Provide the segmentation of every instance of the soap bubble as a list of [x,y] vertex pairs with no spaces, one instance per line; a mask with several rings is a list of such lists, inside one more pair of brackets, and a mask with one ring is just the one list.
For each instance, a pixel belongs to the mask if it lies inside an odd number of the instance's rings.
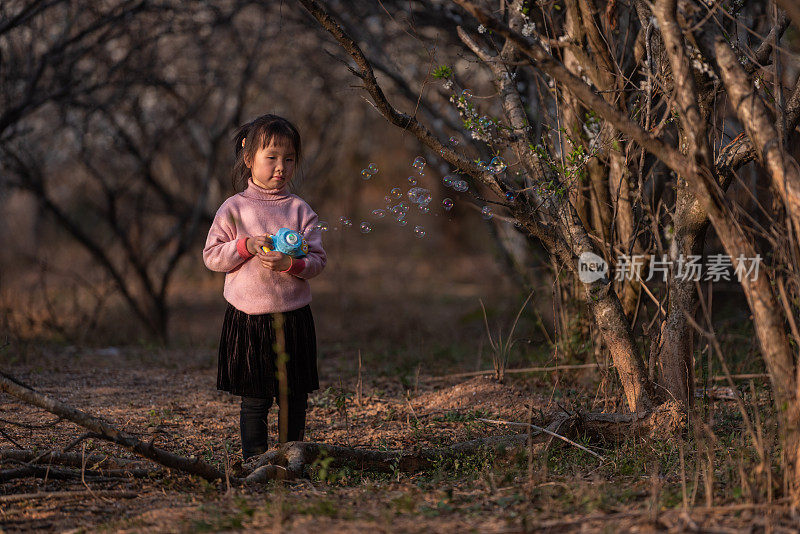
[[516,195],[513,191],[509,191],[507,192],[506,193],[506,197],[507,201],[512,202],[515,200],[516,196]]
[[367,234],[368,233],[372,231],[372,226],[369,222],[363,221],[362,220],[360,227],[361,233]]
[[386,214],[385,210],[381,209],[376,209],[371,212],[374,217],[377,218],[384,218]]
[[488,206],[484,206],[481,211],[481,217],[487,220],[492,219],[493,215],[491,208]]
[[447,187],[452,187],[454,181],[452,177],[453,176],[447,175],[442,178],[442,183]]
[[394,214],[397,214],[403,211],[400,206],[401,205],[394,205],[396,206],[392,206],[389,211]]
[[468,190],[468,185],[466,181],[462,180],[456,180],[458,181],[454,182],[453,187],[456,191],[460,192],[464,192]]
[[387,196],[384,197],[384,203],[388,205],[392,203],[393,201],[392,197],[391,197],[387,195]]
[[364,180],[368,180],[372,178],[372,173],[370,173],[368,169],[363,169],[361,172],[362,179]]
[[407,223],[406,216],[405,212],[401,212],[397,215],[396,219],[399,225],[404,227]]
[[374,175],[375,174],[379,171],[378,166],[374,163],[370,163],[367,168],[368,172]]
[[408,211],[410,206],[409,205],[408,203],[403,201],[398,204],[398,207],[404,212]]
[[417,185],[418,182],[417,181],[415,177],[411,176],[409,176],[408,179],[409,184],[413,186]]
[[449,138],[449,143],[454,146],[456,146],[459,144],[459,140],[454,136],[453,136]]
[[351,227],[353,223],[352,222],[349,218],[343,216],[339,218],[339,221],[343,227]]
[[416,237],[421,239],[422,238],[426,235],[426,233],[423,227],[418,225],[414,227],[414,232]]
[[315,228],[319,229],[322,233],[328,231],[329,227],[327,222],[325,221],[319,221]]
[[391,195],[395,198],[401,198],[403,195],[402,190],[398,187],[396,187],[391,190]]
[[465,98],[465,99],[469,99],[473,96],[470,90],[469,89],[465,89],[461,91],[461,96]]
[[449,211],[453,208],[454,204],[453,200],[449,198],[445,198],[442,202],[442,206],[445,211]]
[[426,162],[425,158],[421,156],[417,156],[414,160],[412,164],[413,167],[417,169],[421,172],[424,167],[425,167],[426,163]]
[[431,195],[428,189],[418,187],[414,187],[408,191],[408,197],[411,202],[417,204],[425,204],[431,201]]
[[420,204],[419,207],[420,212],[425,214],[430,212],[430,208],[425,204]]
[[490,169],[495,173],[500,173],[504,171],[508,166],[501,156],[496,156],[491,160],[490,165]]

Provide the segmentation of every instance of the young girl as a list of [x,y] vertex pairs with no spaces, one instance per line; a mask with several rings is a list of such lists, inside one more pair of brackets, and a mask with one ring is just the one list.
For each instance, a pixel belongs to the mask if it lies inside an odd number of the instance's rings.
[[[279,405],[279,442],[303,440],[308,393],[319,388],[317,369],[315,328],[310,308],[311,295],[308,280],[321,272],[326,262],[316,213],[299,197],[287,191],[301,156],[301,143],[298,131],[289,121],[274,115],[264,115],[239,128],[234,137],[236,160],[232,176],[234,189],[243,191],[227,199],[217,211],[203,251],[204,262],[209,269],[226,273],[223,294],[228,303],[220,337],[217,388],[241,396],[240,423],[243,459],[265,452],[268,446],[267,414],[275,396]],[[261,248],[267,241],[267,237],[284,227],[301,232],[308,244],[308,253],[303,259],[295,259],[278,251],[265,252]]]

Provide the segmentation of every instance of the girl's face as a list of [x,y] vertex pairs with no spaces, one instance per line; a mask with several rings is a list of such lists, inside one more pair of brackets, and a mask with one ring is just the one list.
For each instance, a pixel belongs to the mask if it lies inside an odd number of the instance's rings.
[[246,165],[250,169],[254,183],[259,186],[266,189],[278,189],[289,183],[293,176],[295,169],[295,162],[296,156],[295,151],[291,143],[278,139],[278,144],[274,143],[277,138],[273,137],[267,146],[259,148],[251,161],[245,161]]

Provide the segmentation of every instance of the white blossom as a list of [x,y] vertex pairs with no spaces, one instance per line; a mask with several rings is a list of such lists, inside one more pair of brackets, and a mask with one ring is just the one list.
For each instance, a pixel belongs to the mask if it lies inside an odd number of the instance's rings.
[[536,24],[533,22],[529,22],[525,24],[524,25],[521,32],[524,36],[529,37],[536,31]]

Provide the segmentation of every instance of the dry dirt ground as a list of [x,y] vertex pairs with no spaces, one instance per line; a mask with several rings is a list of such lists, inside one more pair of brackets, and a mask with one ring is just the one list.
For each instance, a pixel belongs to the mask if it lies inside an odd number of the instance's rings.
[[[712,508],[707,508],[699,464],[687,448],[683,471],[677,441],[654,442],[632,436],[623,443],[600,443],[578,438],[606,460],[602,461],[558,440],[529,451],[525,448],[495,455],[485,452],[445,462],[426,472],[378,474],[349,469],[328,469],[324,462],[311,467],[305,479],[247,490],[223,488],[175,471],[162,470],[150,478],[65,480],[37,477],[0,481],[0,527],[3,531],[114,532],[209,532],[246,530],[262,532],[684,532],[796,532],[785,507],[763,505],[764,493],[739,481],[739,471],[723,462],[742,442],[741,424],[730,400],[719,400],[716,409],[720,438]],[[503,274],[503,265],[488,257],[458,256],[442,242],[400,244],[374,239],[370,247],[382,246],[381,252],[366,259],[356,241],[329,239],[330,259],[325,275],[314,281],[314,307],[320,351],[320,390],[311,395],[305,440],[356,447],[387,449],[446,446],[457,441],[519,432],[519,428],[487,423],[478,419],[545,422],[552,410],[613,410],[621,404],[607,378],[614,372],[583,371],[510,375],[504,385],[486,377],[429,380],[435,376],[491,367],[479,297],[485,305],[492,332],[506,334],[526,294]],[[227,450],[232,461],[239,457],[238,398],[215,390],[216,340],[222,315],[221,276],[194,269],[183,272],[174,285],[173,348],[167,349],[137,339],[139,327],[123,308],[104,310],[105,329],[80,332],[80,317],[67,312],[37,316],[31,302],[10,295],[8,282],[4,294],[10,310],[28,310],[11,323],[18,328],[57,320],[78,339],[46,344],[13,344],[0,347],[2,368],[42,392],[105,419],[128,432],[178,454],[197,455],[223,469]],[[48,428],[23,428],[7,421],[42,426],[55,417],[0,394],[0,448],[61,449],[84,432],[74,424],[64,422]],[[557,360],[551,353],[531,315],[526,313],[515,334],[520,340],[510,362],[517,367],[594,361],[591,346],[578,361]],[[531,304],[548,326],[552,282],[543,274]],[[84,441],[75,451],[132,459],[134,454],[96,439]],[[358,353],[363,357],[361,397],[358,393]],[[270,414],[271,437],[277,436],[275,407]],[[2,461],[0,471],[20,467],[14,462]],[[121,492],[110,498],[103,490]],[[12,500],[20,494],[37,496]]]
[[[37,492],[38,497],[0,504],[0,524],[5,531],[48,531],[179,532],[249,530],[271,532],[448,532],[683,532],[792,532],[794,524],[783,508],[742,505],[709,509],[697,506],[683,513],[679,501],[645,472],[622,476],[622,465],[603,466],[592,456],[554,443],[546,452],[538,448],[536,454],[551,456],[548,462],[519,451],[495,457],[476,455],[420,474],[372,474],[347,469],[326,472],[316,465],[305,480],[271,484],[257,490],[226,490],[177,472],[162,471],[151,478],[61,481],[25,478],[0,483],[0,496]],[[223,467],[226,443],[234,460],[239,454],[237,398],[213,389],[215,374],[208,351],[123,349],[60,349],[55,353],[43,348],[6,369],[43,392],[103,418],[123,429],[177,453],[197,455]],[[358,399],[356,380],[325,381],[311,397],[306,440],[365,448],[408,448],[444,445],[473,438],[514,432],[508,428],[476,420],[480,417],[520,422],[555,409],[552,392],[530,390],[530,380],[511,379],[504,385],[486,377],[431,381],[423,374],[410,386],[385,377],[362,377],[362,396]],[[5,439],[2,447],[61,449],[83,431],[69,422],[46,429],[32,429],[3,425],[3,430],[17,445]],[[0,419],[38,425],[52,420],[53,416],[5,396],[0,403]],[[95,439],[87,442],[86,451],[130,458],[133,454]],[[91,496],[87,491],[126,490],[126,497]],[[594,447],[613,463],[621,461],[611,448]],[[271,436],[277,435],[275,408],[270,414]],[[75,496],[46,497],[43,492],[75,492]],[[574,467],[565,471],[553,463],[568,462]],[[665,476],[663,486],[679,484]],[[3,470],[17,466],[13,462],[4,462]]]

